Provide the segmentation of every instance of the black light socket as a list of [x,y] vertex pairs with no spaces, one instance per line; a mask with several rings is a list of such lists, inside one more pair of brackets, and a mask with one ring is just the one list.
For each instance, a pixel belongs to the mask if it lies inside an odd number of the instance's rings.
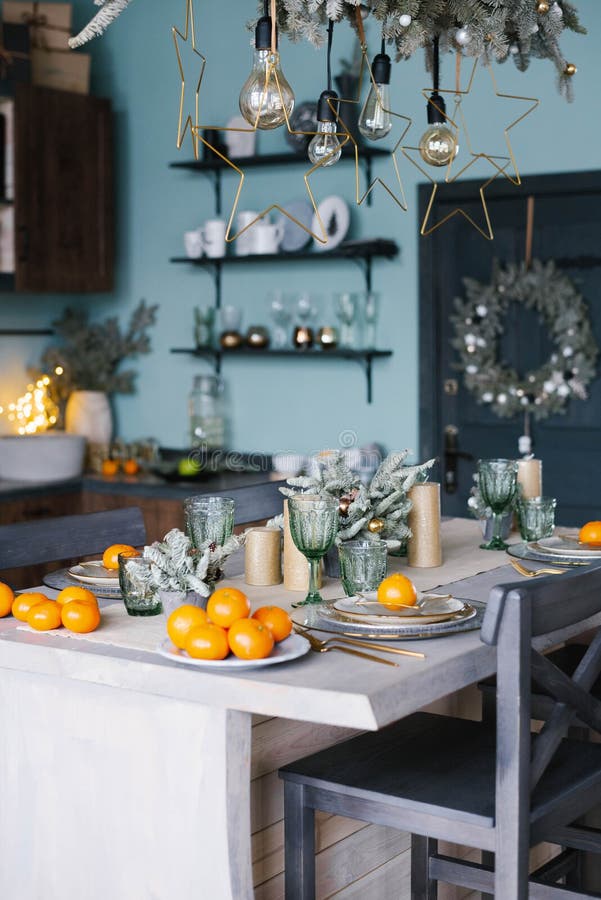
[[[255,31],[255,49],[260,50],[264,50],[271,49],[271,41],[272,21],[270,16],[262,16],[257,23]],[[276,34],[276,42],[277,40],[277,32]]]
[[328,90],[324,90],[320,96],[317,107],[317,118],[319,122],[336,122],[336,118],[338,113],[338,94],[334,91]]
[[391,59],[386,53],[379,53],[374,57],[372,65],[372,71],[373,79],[376,84],[390,84],[391,74]]
[[438,92],[434,91],[431,95],[427,107],[427,119],[429,124],[441,124],[447,122],[445,100]]

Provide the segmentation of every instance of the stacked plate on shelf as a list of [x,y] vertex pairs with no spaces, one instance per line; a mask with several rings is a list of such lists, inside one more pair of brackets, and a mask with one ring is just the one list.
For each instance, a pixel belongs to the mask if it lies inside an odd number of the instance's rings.
[[597,546],[580,542],[577,534],[561,533],[556,536],[540,539],[536,541],[522,542],[510,546],[508,550],[509,555],[521,559],[576,566],[592,564],[596,561],[601,562],[601,546]]
[[375,592],[360,596],[343,598],[314,607],[300,607],[293,612],[292,618],[297,624],[321,631],[327,631],[366,639],[402,640],[440,636],[480,627],[482,608],[477,604],[447,595],[421,594],[415,606],[390,609],[378,603]]

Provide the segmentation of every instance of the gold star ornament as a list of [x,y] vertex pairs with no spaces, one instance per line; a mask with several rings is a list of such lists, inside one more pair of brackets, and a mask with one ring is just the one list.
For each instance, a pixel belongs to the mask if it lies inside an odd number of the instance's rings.
[[[172,33],[181,80],[181,85],[177,139],[177,148],[181,149],[187,132],[189,131],[193,145],[194,159],[199,160],[197,133],[199,114],[199,93],[206,63],[206,59],[197,48],[196,43],[194,11],[193,0],[186,0],[185,28],[183,34],[176,26],[172,26]],[[186,95],[186,77],[180,45],[185,45],[187,53],[191,52],[198,58],[199,74],[192,87],[193,93],[193,99]],[[186,105],[186,99],[192,107]]]

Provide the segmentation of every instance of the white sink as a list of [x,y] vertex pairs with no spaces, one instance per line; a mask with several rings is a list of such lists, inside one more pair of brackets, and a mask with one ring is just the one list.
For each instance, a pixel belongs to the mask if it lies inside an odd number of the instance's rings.
[[68,434],[58,431],[52,431],[45,433],[26,436],[0,436],[0,479],[18,481],[52,482],[77,477],[82,473],[86,446],[86,438],[80,435]]

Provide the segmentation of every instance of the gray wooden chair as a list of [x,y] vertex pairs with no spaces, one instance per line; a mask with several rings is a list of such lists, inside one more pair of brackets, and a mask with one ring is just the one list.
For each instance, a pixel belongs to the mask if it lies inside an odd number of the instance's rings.
[[146,542],[146,532],[141,510],[134,507],[120,509],[80,515],[66,516],[0,526],[0,570],[13,569],[101,553],[112,543],[123,543],[138,546]]
[[[532,646],[533,640],[563,629],[577,635],[591,625],[586,621],[601,610],[601,570],[570,573],[560,579],[497,586],[491,592],[481,631],[481,640],[497,649],[497,726],[419,712],[377,733],[365,734],[282,768],[279,775],[285,780],[286,900],[311,900],[315,896],[314,809],[409,831],[414,835],[412,847],[412,899],[434,899],[438,880],[493,894],[499,900],[525,900],[528,896],[547,900],[591,896],[556,882],[573,869],[576,850],[601,851],[601,832],[571,824],[601,801],[601,744],[567,740],[564,736],[574,717],[601,733],[601,704],[589,692],[601,669],[601,628],[570,679]],[[496,868],[438,855],[436,841],[440,839],[495,853]],[[541,684],[555,702],[540,735],[530,735],[531,680]],[[528,849],[546,840],[566,848],[553,862],[528,875]]]

